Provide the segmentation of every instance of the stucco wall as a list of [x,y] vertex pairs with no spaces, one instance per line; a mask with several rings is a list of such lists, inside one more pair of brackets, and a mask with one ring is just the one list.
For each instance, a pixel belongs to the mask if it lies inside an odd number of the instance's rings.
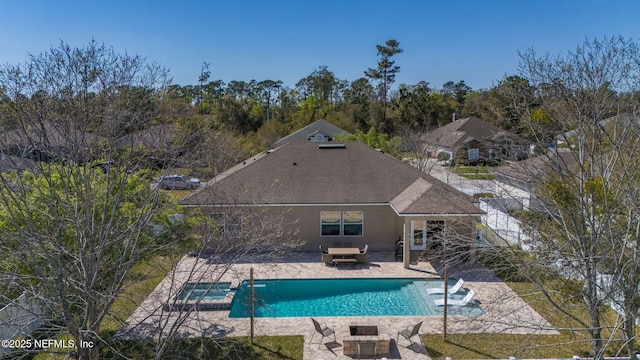
[[[397,238],[401,233],[396,233],[396,222],[397,216],[389,205],[373,205],[371,206],[299,206],[293,207],[286,213],[287,223],[293,224],[297,230],[297,236],[306,241],[300,250],[311,251],[317,250],[319,245],[325,247],[331,247],[335,245],[347,245],[343,243],[350,243],[355,247],[363,248],[368,243],[370,251],[394,250]],[[363,211],[363,236],[321,236],[320,211]]]
[[[244,233],[250,233],[252,229],[265,228],[254,222],[267,221],[275,223],[284,228],[280,232],[284,235],[305,241],[299,249],[303,251],[317,251],[320,244],[325,248],[337,246],[342,247],[357,247],[362,248],[368,244],[370,251],[394,251],[398,238],[402,236],[405,229],[404,223],[409,224],[411,220],[446,220],[446,218],[438,217],[399,217],[388,204],[381,205],[339,206],[297,206],[281,207],[277,206],[261,207],[244,215],[242,222]],[[363,211],[363,236],[321,236],[321,211]],[[455,225],[459,232],[467,234],[472,239],[475,235],[475,225],[466,225],[460,228],[460,219],[448,219],[447,224]],[[218,207],[214,208],[204,208],[205,212],[214,213],[248,211],[246,207]],[[463,223],[468,224],[472,222],[472,217],[463,217]],[[409,237],[410,226],[406,225],[406,230]]]

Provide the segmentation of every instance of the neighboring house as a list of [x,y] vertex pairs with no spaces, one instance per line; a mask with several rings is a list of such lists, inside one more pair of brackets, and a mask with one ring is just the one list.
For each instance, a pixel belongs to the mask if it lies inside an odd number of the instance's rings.
[[0,172],[4,173],[15,172],[13,171],[20,173],[25,170],[33,170],[36,166],[36,161],[27,158],[23,158],[16,156],[3,154],[0,150]]
[[16,129],[0,132],[0,154],[14,156],[23,159],[48,162],[63,160],[70,160],[81,163],[92,159],[92,148],[104,141],[103,137],[78,129],[71,125],[63,123],[44,122],[38,126],[21,129]]
[[114,145],[117,147],[123,147],[128,146],[144,148],[147,152],[149,164],[153,167],[162,169],[167,167],[174,166],[181,167],[177,158],[181,155],[179,150],[180,146],[175,146],[174,140],[176,133],[176,126],[173,124],[160,124],[154,125],[142,130],[122,136],[116,140]]
[[173,124],[161,124],[159,125],[154,125],[147,128],[118,138],[115,143],[116,146],[135,146],[139,145],[151,150],[163,150],[167,151],[171,149],[173,145],[174,138],[176,131],[176,126]]
[[435,158],[441,153],[449,154],[450,159],[459,159],[471,162],[501,160],[499,159],[514,160],[520,160],[528,157],[530,142],[518,136],[476,117],[472,116],[467,118],[459,119],[453,121],[424,135],[425,149]]
[[[364,247],[366,243],[372,251],[394,250],[399,237],[415,252],[422,252],[431,247],[440,246],[445,239],[469,249],[475,249],[475,223],[483,212],[476,206],[473,198],[389,155],[358,142],[335,143],[329,142],[316,143],[307,141],[290,143],[258,155],[230,169],[204,184],[200,189],[189,195],[180,202],[185,207],[203,209],[222,231],[237,232],[246,226],[251,232],[250,221],[244,218],[243,208],[261,208],[279,218],[305,242],[299,249],[305,251],[318,250],[319,244],[325,247]],[[451,233],[442,234],[445,229]]]
[[282,138],[273,144],[270,148],[276,148],[290,142],[299,142],[303,141],[320,142],[334,141],[337,136],[347,136],[351,134],[323,119],[320,119]]
[[556,173],[561,169],[566,169],[568,164],[574,163],[574,154],[566,149],[560,148],[556,150],[550,150],[545,154],[530,158],[526,160],[496,167],[493,171],[496,176],[496,193],[498,197],[503,200],[503,204],[508,210],[521,209],[541,209],[540,203],[536,195],[536,185],[552,171]]

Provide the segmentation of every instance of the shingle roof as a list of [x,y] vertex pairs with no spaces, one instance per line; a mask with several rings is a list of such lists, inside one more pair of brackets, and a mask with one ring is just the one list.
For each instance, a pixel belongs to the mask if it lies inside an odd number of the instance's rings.
[[329,143],[294,142],[252,158],[209,181],[202,188],[183,199],[180,204],[192,206],[235,204],[390,204],[399,214],[479,214],[483,212],[472,204],[472,198],[399,160],[359,142],[347,142],[343,144]]
[[522,141],[526,141],[498,127],[477,117],[474,116],[456,120],[448,124],[434,130],[425,135],[425,141],[429,144],[436,145],[450,149],[456,148],[464,142],[472,138],[482,141],[491,141],[496,139],[501,136],[510,136]]
[[558,172],[563,169],[572,168],[576,162],[573,153],[567,149],[560,148],[548,152],[544,154],[524,160],[496,167],[493,172],[499,175],[518,180],[531,184],[541,180],[552,171]]
[[320,132],[325,135],[331,136],[335,139],[336,136],[347,136],[350,134],[342,129],[330,123],[323,119],[320,119],[280,139],[271,146],[272,148],[276,148],[290,142],[308,141],[308,137],[313,134]]
[[155,149],[167,150],[171,149],[176,131],[176,126],[173,124],[161,124],[146,128],[146,129],[120,137],[115,142],[116,146],[142,145],[148,149],[157,150]]
[[11,155],[0,154],[0,172],[6,172],[28,170],[35,168],[36,162],[30,159],[20,157]]

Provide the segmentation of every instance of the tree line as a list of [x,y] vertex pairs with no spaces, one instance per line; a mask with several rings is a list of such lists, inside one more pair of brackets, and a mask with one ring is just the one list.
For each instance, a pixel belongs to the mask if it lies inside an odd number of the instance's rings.
[[[340,79],[326,66],[320,66],[291,87],[278,80],[225,81],[211,79],[212,74],[207,63],[203,64],[197,85],[171,85],[168,89],[167,100],[185,116],[207,118],[213,125],[245,135],[262,130],[267,133],[275,131],[282,136],[318,119],[323,118],[353,132],[360,130],[366,133],[371,128],[391,136],[397,135],[407,130],[422,131],[445,125],[455,118],[477,116],[498,126],[530,139],[551,135],[528,126],[524,115],[518,110],[524,107],[537,108],[536,88],[523,78],[514,74],[501,79],[490,89],[473,89],[462,80],[445,82],[441,87],[434,87],[426,81],[418,81],[413,84],[400,84],[394,89],[395,77],[402,68],[393,60],[394,56],[403,52],[398,41],[389,39],[384,45],[377,45],[378,53],[377,66],[363,71],[363,77],[354,80]],[[539,109],[532,114],[533,118],[542,121],[546,119],[544,112]]]

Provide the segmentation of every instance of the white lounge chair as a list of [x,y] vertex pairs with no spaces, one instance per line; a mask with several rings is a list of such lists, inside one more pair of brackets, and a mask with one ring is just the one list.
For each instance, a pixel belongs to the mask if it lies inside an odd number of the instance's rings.
[[368,249],[368,245],[367,243],[363,249],[360,249],[360,254],[358,254],[356,255],[356,259],[358,263],[363,263],[367,262],[366,254],[367,254]]
[[[453,287],[449,288],[448,291],[449,294],[453,294],[460,290],[464,283],[464,279],[460,278]],[[444,282],[441,287],[429,288],[426,289],[427,293],[430,294],[443,294],[444,292]]]
[[[466,305],[469,301],[471,301],[475,294],[476,293],[472,290],[468,290],[470,291],[465,295],[465,297],[461,299],[454,299],[448,298],[447,303],[447,305],[456,306],[462,306]],[[442,299],[435,299],[434,301],[437,306],[444,306],[444,298],[440,298]]]

